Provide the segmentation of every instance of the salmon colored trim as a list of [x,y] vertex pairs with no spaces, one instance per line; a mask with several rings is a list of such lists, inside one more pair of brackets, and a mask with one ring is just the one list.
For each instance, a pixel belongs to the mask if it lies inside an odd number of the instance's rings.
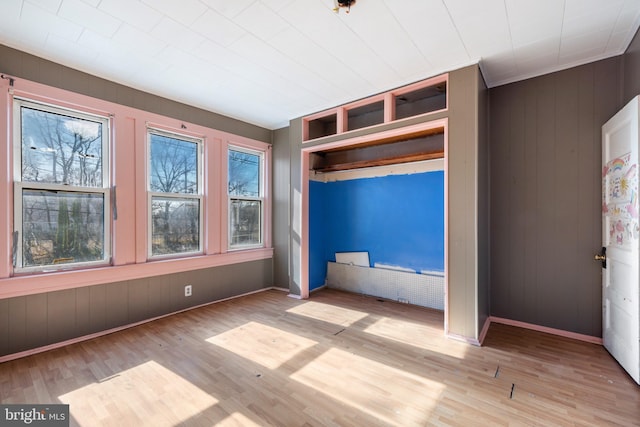
[[577,333],[553,328],[533,324],[514,320],[491,316],[489,320],[493,323],[502,324],[536,331],[573,339],[590,343],[601,345],[603,344],[602,338]]
[[[13,203],[0,203],[0,277],[7,277],[11,274],[12,234],[12,227]],[[5,143],[9,145],[4,152],[8,153],[13,143],[12,132],[13,127],[10,119],[13,106],[11,93],[8,80],[4,79],[0,79],[0,90],[4,91],[4,96],[0,103],[0,132]],[[0,194],[4,194],[13,201],[12,171],[12,163],[10,155],[4,155],[0,151]]]
[[[271,162],[269,143],[194,124],[33,82],[17,77],[12,88],[5,79],[0,79],[0,91],[6,90],[4,102],[0,102],[0,131],[8,142],[0,152],[0,299],[31,294],[153,276],[273,257],[270,217],[264,221],[266,248],[240,250],[221,255],[219,238],[226,235],[226,230],[221,231],[221,205],[217,203],[223,198],[222,179],[218,166],[226,164],[221,154],[226,141],[255,150],[264,150],[266,161]],[[111,221],[112,265],[103,267],[19,275],[12,277],[11,246],[11,235],[13,228],[13,187],[12,164],[13,140],[12,136],[13,124],[12,116],[13,96],[88,113],[111,117],[110,148],[111,184],[116,186],[117,219]],[[147,186],[148,165],[147,126],[205,139],[205,154],[209,171],[215,173],[204,180],[206,204],[203,208],[205,218],[204,255],[147,262],[148,207]],[[265,167],[267,183],[271,182],[269,162]]]
[[202,304],[148,319],[99,332],[68,340],[20,352],[7,355],[0,357],[0,363],[2,363],[40,353],[78,343],[141,325],[150,322],[184,312],[222,302],[246,296],[271,290],[284,291],[288,290],[276,287],[265,288],[218,300]]
[[132,264],[120,266],[110,266],[69,271],[49,272],[40,274],[17,276],[5,279],[0,279],[0,299],[49,292],[94,285],[131,280],[187,271],[247,262],[272,258],[274,250],[270,248],[238,251],[208,256],[204,255],[178,259],[168,259],[146,262],[142,264]]
[[[368,128],[382,124],[391,122],[396,120],[395,103],[396,97],[407,93],[444,82],[446,82],[448,87],[449,74],[445,73],[434,77],[411,84],[380,94],[375,95],[346,104],[328,109],[305,116],[302,120],[302,143],[310,142],[309,127],[309,123],[314,120],[331,116],[336,114],[336,135],[348,132],[348,111],[352,109],[378,102],[383,101],[384,105],[383,122],[378,124],[357,129],[359,130]],[[448,110],[449,100],[449,90],[446,91],[446,108],[421,114],[401,119],[404,120],[436,113]]]
[[336,114],[336,130],[337,134],[345,133],[348,129],[348,112],[346,109],[342,108],[338,108]]
[[215,167],[212,165],[223,165],[223,152],[225,145],[221,139],[217,138],[205,143],[204,154],[206,161],[204,166],[205,182],[205,190],[206,215],[204,219],[206,226],[206,232],[204,246],[205,254],[210,255],[223,253],[223,245],[221,240],[225,235],[222,222],[223,214],[227,209],[222,207],[227,204],[225,193],[222,189],[224,178],[223,172],[221,167]]
[[386,93],[384,100],[384,122],[390,122],[396,119],[395,103],[395,96],[391,93]]
[[489,329],[491,323],[491,319],[492,318],[488,317],[485,321],[479,337],[480,346],[481,345],[482,345],[485,339]]
[[300,213],[301,217],[300,244],[300,298],[305,299],[309,297],[309,195],[310,153],[323,150],[356,145],[384,138],[404,135],[418,131],[441,128],[444,130],[445,156],[444,166],[445,170],[445,284],[445,333],[448,332],[448,259],[447,255],[448,241],[448,196],[447,172],[448,164],[447,160],[448,146],[448,118],[445,118],[413,125],[345,139],[339,141],[302,148],[301,153],[301,180],[300,184],[301,194]]
[[449,184],[449,166],[448,122],[448,118],[443,119],[444,127],[444,285],[444,324],[443,326],[445,335],[449,333],[449,256]]

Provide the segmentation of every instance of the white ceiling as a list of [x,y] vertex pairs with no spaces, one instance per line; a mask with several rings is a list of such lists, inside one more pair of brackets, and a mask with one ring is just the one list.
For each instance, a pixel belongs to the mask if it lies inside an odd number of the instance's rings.
[[0,4],[0,43],[112,81],[272,129],[288,125],[290,119],[355,100],[479,61],[488,86],[492,87],[623,53],[640,25],[640,0],[358,0],[349,13],[333,11],[334,0],[2,0]]

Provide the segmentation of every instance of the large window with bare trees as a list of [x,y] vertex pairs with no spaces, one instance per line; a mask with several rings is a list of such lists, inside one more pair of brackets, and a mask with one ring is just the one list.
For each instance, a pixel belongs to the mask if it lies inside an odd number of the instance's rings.
[[149,230],[150,241],[149,248],[151,257],[158,257],[202,253],[202,158],[203,140],[149,128],[148,136],[149,144],[149,160],[148,175],[150,215]]
[[231,147],[228,151],[228,181],[229,213],[229,248],[236,249],[261,246],[263,242],[264,190],[264,153],[257,151],[235,147]]
[[109,139],[109,117],[102,116],[34,102],[24,99],[14,98],[14,209],[13,262],[15,271],[41,271],[93,265],[107,264],[110,259],[110,220]]

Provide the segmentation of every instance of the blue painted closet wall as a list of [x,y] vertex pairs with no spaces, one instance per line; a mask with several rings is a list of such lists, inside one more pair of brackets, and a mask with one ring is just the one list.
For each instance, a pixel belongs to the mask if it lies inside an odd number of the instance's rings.
[[371,265],[375,263],[388,264],[417,270],[444,270],[444,171],[437,171],[403,175],[394,175],[324,183],[313,181],[309,183],[310,230],[309,261],[309,289],[314,289],[324,284],[327,261],[335,261],[335,252],[368,251]]

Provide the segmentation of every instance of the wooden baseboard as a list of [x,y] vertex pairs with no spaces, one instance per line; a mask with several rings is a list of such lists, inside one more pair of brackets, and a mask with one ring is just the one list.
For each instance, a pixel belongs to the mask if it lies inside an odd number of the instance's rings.
[[492,316],[489,318],[490,322],[523,328],[546,333],[582,341],[602,345],[603,343],[602,338],[577,333],[553,328],[533,324],[514,320]]

